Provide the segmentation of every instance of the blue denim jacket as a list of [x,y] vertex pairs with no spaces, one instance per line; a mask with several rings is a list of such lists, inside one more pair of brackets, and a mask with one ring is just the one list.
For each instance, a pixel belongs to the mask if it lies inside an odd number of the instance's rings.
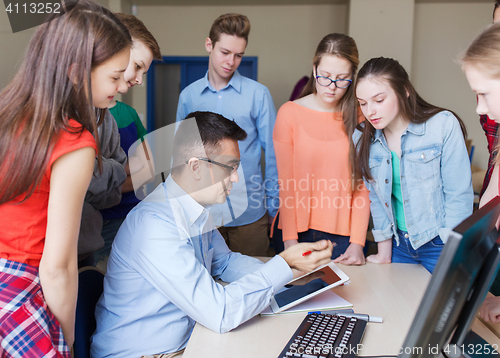
[[[447,239],[450,231],[473,212],[473,194],[470,163],[462,132],[458,121],[452,113],[444,111],[437,114],[422,124],[410,123],[401,138],[401,152],[400,169],[403,204],[409,239],[415,250],[439,235],[444,243]],[[373,233],[375,241],[383,241],[394,237],[399,246],[399,240],[392,205],[392,170],[391,153],[381,129],[376,131],[370,148],[369,165],[373,181],[365,182],[371,202],[371,212],[374,226]],[[362,132],[356,131],[353,136],[355,144],[359,141]]]

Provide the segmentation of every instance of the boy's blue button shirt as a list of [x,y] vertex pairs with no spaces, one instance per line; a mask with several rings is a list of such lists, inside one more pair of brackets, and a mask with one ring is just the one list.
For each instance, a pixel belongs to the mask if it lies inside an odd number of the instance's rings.
[[[400,165],[401,185],[406,224],[412,246],[415,250],[439,235],[444,243],[447,239],[450,231],[472,213],[474,196],[472,186],[470,162],[460,124],[454,115],[448,111],[441,111],[422,124],[410,123],[401,138],[401,156]],[[397,228],[392,207],[392,157],[382,130],[376,130],[370,148],[369,165],[373,181],[365,182],[366,186],[370,193],[371,211],[374,225],[373,234],[376,241],[381,241],[395,237],[398,241]],[[356,130],[352,138],[356,144],[362,134]],[[371,125],[365,121],[364,125]]]
[[[229,197],[235,219],[234,220],[227,203],[213,206],[210,210],[217,226],[240,226],[255,222],[263,216],[267,210],[271,216],[275,216],[279,205],[279,196],[278,177],[272,136],[276,117],[276,110],[269,90],[261,84],[241,75],[236,70],[227,86],[217,92],[210,83],[207,72],[204,77],[185,88],[180,95],[178,104],[176,120],[181,121],[190,113],[196,111],[209,111],[220,114],[229,119],[233,120],[247,132],[247,138],[239,143],[241,158],[241,166],[238,172],[241,181],[234,184]],[[261,156],[263,148],[265,156],[265,181],[261,169]]]
[[[256,259],[231,252],[215,226],[207,210],[190,196],[169,176],[166,181],[130,212],[120,229],[114,241],[104,282],[104,292],[96,307],[97,330],[92,338],[91,354],[93,358],[110,356],[117,357],[138,357],[142,355],[175,352],[185,347],[196,322],[216,332],[227,332],[260,312],[269,305],[271,296],[292,278],[292,273],[286,262],[278,255],[265,264]],[[224,287],[214,281],[213,276],[231,284]]]

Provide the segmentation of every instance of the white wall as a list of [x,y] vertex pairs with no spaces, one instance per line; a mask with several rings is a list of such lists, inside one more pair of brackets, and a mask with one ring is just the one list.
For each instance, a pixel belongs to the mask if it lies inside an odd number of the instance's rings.
[[6,11],[4,11],[3,5],[0,5],[0,32],[0,90],[4,88],[13,78],[23,59],[25,49],[34,30],[33,29],[29,29],[13,34]]
[[411,65],[413,46],[414,14],[414,0],[350,0],[349,21],[349,30],[348,34],[354,38],[359,49],[360,62],[362,64],[371,58],[382,56],[396,58],[409,72]]
[[[203,45],[213,22],[220,14],[231,12],[245,14],[251,22],[249,41],[245,55],[258,57],[258,81],[267,86],[270,90],[277,108],[288,100],[295,84],[303,75],[310,75],[312,68],[312,59],[317,45],[322,37],[332,32],[347,32],[347,5],[331,5],[256,6],[139,6],[137,16],[142,20],[158,41],[163,56],[208,56]],[[145,85],[133,89],[133,106],[142,114],[145,110]]]
[[479,117],[475,112],[476,98],[469,86],[457,60],[459,56],[468,46],[484,27],[492,22],[493,0],[486,3],[466,3],[438,4],[424,3],[416,4],[415,11],[415,24],[413,57],[411,78],[414,85],[421,96],[426,100],[439,106],[451,109],[461,117],[467,126],[469,136],[475,146],[473,164],[485,169],[487,165],[488,157],[487,143],[479,122]]
[[[0,3],[0,91],[7,85],[10,83],[17,71],[23,59],[25,51],[36,28],[32,28],[15,33],[12,32],[7,14],[3,5]],[[106,7],[108,3],[108,0],[94,0]]]

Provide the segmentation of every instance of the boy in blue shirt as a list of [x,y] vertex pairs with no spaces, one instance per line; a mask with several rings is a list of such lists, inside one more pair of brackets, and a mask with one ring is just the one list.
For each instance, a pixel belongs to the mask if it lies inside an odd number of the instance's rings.
[[[254,256],[266,256],[269,245],[268,228],[277,211],[279,200],[276,162],[272,137],[276,116],[276,111],[273,100],[268,89],[257,82],[240,75],[237,70],[247,46],[250,24],[247,16],[236,14],[225,14],[216,19],[205,42],[205,47],[209,55],[209,67],[205,76],[184,89],[180,95],[177,111],[177,121],[184,119],[186,115],[194,111],[209,111],[217,113],[235,121],[247,134],[246,140],[239,142],[242,165],[238,172],[241,179],[239,183],[235,184],[226,204],[215,205],[210,210],[216,224],[231,250]],[[265,181],[260,166],[262,149],[265,154]]]

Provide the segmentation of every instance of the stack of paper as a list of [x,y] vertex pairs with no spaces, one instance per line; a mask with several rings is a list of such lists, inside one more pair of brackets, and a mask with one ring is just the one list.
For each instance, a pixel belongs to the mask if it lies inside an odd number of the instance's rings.
[[[353,306],[352,304],[339,296],[330,290],[328,290],[308,300],[290,308],[276,314],[283,314],[299,312],[322,311],[348,308]],[[268,315],[275,315],[269,306],[260,313],[262,316]]]

